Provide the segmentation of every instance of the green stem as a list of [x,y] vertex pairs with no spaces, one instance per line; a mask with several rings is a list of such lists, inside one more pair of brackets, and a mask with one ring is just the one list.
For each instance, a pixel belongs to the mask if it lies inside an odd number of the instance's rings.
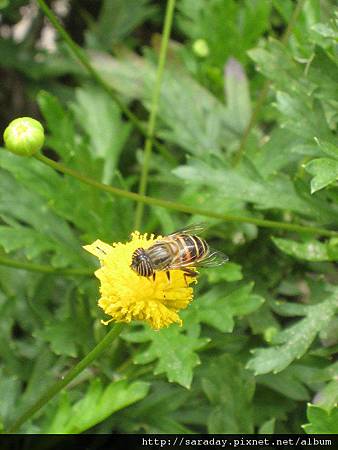
[[[242,138],[240,142],[239,147],[234,159],[234,166],[238,165],[242,159],[245,152],[247,142],[250,134],[258,119],[261,109],[263,106],[269,92],[270,87],[272,83],[271,80],[266,80],[259,95],[257,100],[256,105],[253,111],[249,122],[246,128],[243,133]],[[306,0],[298,0],[297,4],[290,19],[290,20],[281,40],[282,44],[286,44],[291,34],[295,24],[302,9]]]
[[[75,56],[85,68],[90,76],[106,91],[121,110],[141,133],[145,136],[148,137],[147,131],[140,120],[137,117],[119,98],[116,92],[100,75],[91,64],[87,56],[82,49],[73,41],[71,37],[63,27],[51,9],[49,8],[44,0],[36,0],[42,10],[53,26],[68,46]],[[176,162],[176,160],[165,146],[160,143],[161,142],[156,141],[154,136],[151,137],[156,147],[165,158],[173,162]]]
[[46,404],[78,375],[86,368],[97,358],[101,355],[106,348],[119,336],[123,328],[123,324],[115,324],[111,330],[106,335],[85,357],[68,372],[67,375],[58,381],[52,386],[30,407],[22,414],[8,430],[9,433],[15,433],[21,426],[25,422],[29,419]]
[[[166,10],[158,64],[156,76],[155,85],[152,94],[151,108],[149,118],[147,129],[147,137],[145,142],[144,155],[138,194],[143,195],[146,193],[150,160],[151,158],[153,140],[155,132],[156,119],[159,107],[159,101],[164,70],[168,46],[173,19],[175,6],[175,0],[168,0]],[[135,218],[135,228],[139,229],[141,224],[144,207],[144,203],[138,202],[137,204]]]
[[58,269],[50,266],[24,262],[14,260],[6,257],[0,256],[0,265],[11,267],[18,269],[21,269],[34,272],[47,273],[58,275],[68,276],[77,275],[82,275],[86,276],[88,275],[92,275],[95,269],[85,268],[80,268]]
[[209,211],[175,202],[142,195],[124,190],[101,183],[72,169],[52,160],[41,154],[37,154],[33,156],[38,160],[60,172],[71,176],[79,180],[84,183],[101,190],[123,198],[127,198],[131,200],[149,205],[157,206],[171,210],[218,219],[227,222],[250,223],[261,227],[272,228],[291,231],[302,233],[308,233],[321,235],[331,237],[338,237],[338,231],[329,230],[317,227],[304,226],[295,224],[249,217],[225,214],[214,211]]

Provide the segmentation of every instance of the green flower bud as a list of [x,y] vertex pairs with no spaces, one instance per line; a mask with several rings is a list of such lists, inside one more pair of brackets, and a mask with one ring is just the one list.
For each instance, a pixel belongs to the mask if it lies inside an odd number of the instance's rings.
[[203,58],[207,57],[209,54],[209,48],[207,42],[203,39],[198,39],[193,43],[193,47],[192,47],[195,54],[200,57]]
[[6,148],[10,151],[21,156],[30,156],[38,152],[43,145],[45,137],[44,136],[44,130],[41,124],[37,120],[27,117],[21,117],[23,118],[18,118],[10,122],[3,135]]
[[266,328],[264,332],[264,338],[267,343],[272,343],[272,342],[274,338],[277,334],[278,333],[278,329],[276,327],[272,326],[267,328]]

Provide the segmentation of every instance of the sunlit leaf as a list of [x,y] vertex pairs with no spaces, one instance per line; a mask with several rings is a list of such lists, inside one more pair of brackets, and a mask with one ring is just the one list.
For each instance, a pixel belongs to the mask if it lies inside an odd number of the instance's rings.
[[338,434],[338,408],[336,407],[331,410],[326,410],[320,407],[315,405],[309,404],[307,410],[307,418],[311,422],[303,426],[304,431],[309,434]]
[[277,373],[283,370],[293,361],[300,358],[307,350],[316,336],[329,322],[337,310],[338,304],[337,292],[336,291],[324,301],[316,305],[308,306],[306,317],[278,334],[275,339],[279,345],[268,348],[255,349],[253,352],[254,356],[248,362],[247,367],[255,372],[256,375],[272,372]]
[[253,284],[248,284],[229,293],[224,293],[224,289],[216,287],[212,289],[206,294],[196,300],[187,312],[185,316],[187,320],[205,323],[213,327],[222,332],[232,332],[235,323],[234,316],[239,317],[250,314],[259,308],[263,304],[264,300],[261,296],[252,293]]
[[[151,340],[150,345],[144,350],[139,352],[134,358],[134,362],[138,364],[147,364],[151,362],[156,361],[154,372],[156,374],[161,374],[165,373],[170,382],[176,382],[189,389],[193,376],[193,369],[200,364],[200,359],[196,352],[204,346],[208,341],[208,339],[200,338],[194,334],[188,334],[181,333],[178,326],[171,326],[170,328],[157,331],[145,330],[137,335],[138,340],[146,341]],[[133,334],[126,338],[134,340]]]
[[273,237],[272,239],[276,246],[282,251],[287,254],[295,257],[302,260],[317,262],[322,261],[326,261],[330,260],[328,252],[327,245],[319,241],[313,239],[303,242],[299,242],[291,240],[280,238]]
[[92,382],[82,399],[73,404],[70,403],[69,397],[66,393],[62,396],[52,421],[46,425],[43,431],[45,433],[52,433],[78,434],[88,429],[101,422],[117,411],[122,409],[140,400],[146,396],[149,388],[149,384],[144,382],[138,381],[129,383],[125,380],[113,382],[104,388],[99,378]]
[[313,160],[306,164],[305,169],[312,175],[315,177],[311,180],[311,193],[314,193],[321,189],[338,180],[338,161],[332,159],[324,158],[319,158]]

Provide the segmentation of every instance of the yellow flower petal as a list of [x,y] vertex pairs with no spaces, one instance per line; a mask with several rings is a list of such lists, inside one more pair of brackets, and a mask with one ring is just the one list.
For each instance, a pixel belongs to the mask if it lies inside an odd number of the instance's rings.
[[193,298],[193,289],[187,285],[197,281],[195,277],[185,277],[183,270],[170,270],[170,282],[164,272],[156,272],[156,280],[140,276],[130,268],[133,252],[140,247],[147,249],[160,237],[155,239],[154,235],[142,235],[138,232],[133,232],[129,243],[115,243],[111,246],[99,240],[83,248],[100,259],[101,268],[94,273],[100,281],[100,289],[101,297],[98,304],[112,318],[108,321],[129,322],[133,320],[139,320],[147,322],[153,329],[160,329],[174,323],[183,324],[177,312],[187,307]]

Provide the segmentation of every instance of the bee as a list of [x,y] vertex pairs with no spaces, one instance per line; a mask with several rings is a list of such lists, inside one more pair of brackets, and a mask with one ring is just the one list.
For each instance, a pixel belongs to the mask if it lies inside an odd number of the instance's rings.
[[157,271],[166,271],[167,278],[170,280],[170,270],[177,269],[183,270],[185,276],[194,277],[197,273],[191,268],[200,267],[216,267],[228,261],[228,257],[221,252],[210,248],[206,241],[194,233],[203,231],[205,227],[201,224],[196,224],[164,237],[147,249],[139,248],[134,251],[130,267],[139,275],[145,277],[153,276],[154,280]]

